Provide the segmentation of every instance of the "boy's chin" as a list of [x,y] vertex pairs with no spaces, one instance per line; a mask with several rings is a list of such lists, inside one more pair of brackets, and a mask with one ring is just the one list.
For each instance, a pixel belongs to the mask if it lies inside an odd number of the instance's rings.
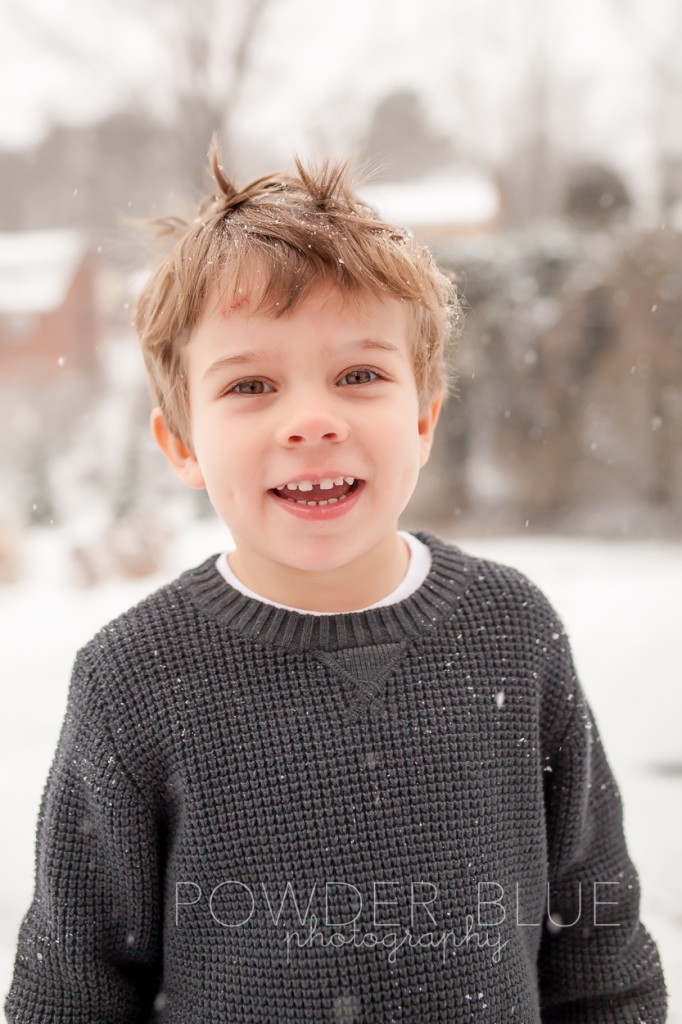
[[317,580],[322,585],[329,582],[329,577],[338,576],[340,580],[349,575],[355,578],[366,575],[369,564],[373,566],[374,571],[381,571],[393,562],[396,555],[392,546],[376,540],[369,541],[363,546],[356,537],[325,544],[319,540],[306,550],[304,545],[297,545],[295,551],[290,550],[282,554],[280,565],[295,574],[299,573],[307,575],[313,588]]
[[313,553],[307,557],[292,557],[290,552],[287,557],[282,557],[280,564],[285,572],[289,571],[293,574],[304,574],[309,577],[311,586],[315,585],[316,580],[322,583],[326,578],[336,573],[341,574],[355,563],[355,557],[340,554],[336,556],[321,557]]

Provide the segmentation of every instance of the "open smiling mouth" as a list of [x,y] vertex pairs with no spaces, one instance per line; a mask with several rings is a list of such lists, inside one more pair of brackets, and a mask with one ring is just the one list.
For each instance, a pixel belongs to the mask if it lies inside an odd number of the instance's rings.
[[334,479],[325,479],[315,483],[305,480],[287,484],[280,487],[271,489],[270,493],[283,501],[303,506],[322,507],[342,503],[351,495],[365,482],[354,477],[348,476]]

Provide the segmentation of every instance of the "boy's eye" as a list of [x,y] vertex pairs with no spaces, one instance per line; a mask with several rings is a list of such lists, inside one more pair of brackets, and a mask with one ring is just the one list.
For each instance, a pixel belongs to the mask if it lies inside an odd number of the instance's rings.
[[358,368],[347,372],[341,379],[341,382],[346,381],[350,384],[361,384],[368,383],[375,378],[379,377],[378,373],[368,368]]
[[248,379],[239,382],[229,389],[228,393],[235,393],[243,395],[261,395],[273,390],[271,386],[261,379]]

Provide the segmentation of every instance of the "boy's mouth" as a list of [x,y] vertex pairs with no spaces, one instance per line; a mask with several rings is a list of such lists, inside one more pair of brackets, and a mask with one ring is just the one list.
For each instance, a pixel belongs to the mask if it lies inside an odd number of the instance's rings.
[[335,478],[326,478],[315,482],[308,480],[293,481],[271,489],[271,493],[281,500],[304,506],[319,506],[324,507],[342,502],[355,492],[363,481],[351,476],[340,476]]

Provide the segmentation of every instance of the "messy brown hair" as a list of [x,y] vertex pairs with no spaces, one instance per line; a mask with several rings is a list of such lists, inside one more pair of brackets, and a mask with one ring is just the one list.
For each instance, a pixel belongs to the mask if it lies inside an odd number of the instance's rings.
[[296,174],[274,173],[256,179],[240,189],[227,176],[220,162],[219,146],[215,135],[208,153],[216,191],[201,201],[193,219],[163,218],[151,222],[171,241],[163,260],[144,286],[137,303],[135,321],[153,394],[171,431],[191,448],[189,400],[183,353],[192,331],[205,313],[208,295],[216,285],[235,295],[245,290],[252,311],[277,317],[286,314],[323,279],[349,295],[365,290],[409,302],[413,316],[412,345],[413,364],[422,410],[440,393],[448,394],[446,347],[460,311],[454,284],[438,267],[430,253],[407,232],[384,222],[354,191],[350,179],[353,161],[325,162],[316,168],[295,160]]

